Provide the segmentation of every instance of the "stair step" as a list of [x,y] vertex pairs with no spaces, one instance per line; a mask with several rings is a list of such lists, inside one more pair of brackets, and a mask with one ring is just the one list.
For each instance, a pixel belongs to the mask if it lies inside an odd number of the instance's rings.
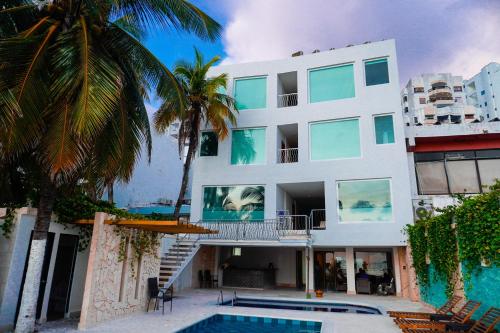
[[174,272],[161,272],[160,271],[159,276],[166,276],[164,277],[172,276]]

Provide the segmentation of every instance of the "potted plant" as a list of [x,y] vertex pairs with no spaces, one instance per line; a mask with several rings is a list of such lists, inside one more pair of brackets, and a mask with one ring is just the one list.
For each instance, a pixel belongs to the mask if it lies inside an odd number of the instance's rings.
[[323,296],[323,290],[317,289],[319,290],[315,290],[316,297],[318,298],[322,298]]

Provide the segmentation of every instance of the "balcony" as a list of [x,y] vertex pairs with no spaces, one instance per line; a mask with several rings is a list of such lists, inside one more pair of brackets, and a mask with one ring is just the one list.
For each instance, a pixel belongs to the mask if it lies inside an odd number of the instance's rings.
[[297,77],[297,73],[295,70],[294,72],[280,73],[277,77],[277,104],[278,108],[290,107],[298,105],[298,98]]
[[297,163],[298,161],[298,148],[289,148],[287,149],[279,149],[278,154],[278,163]]
[[284,94],[278,95],[278,107],[280,108],[293,106],[297,106],[298,102],[298,93],[291,93],[289,94]]

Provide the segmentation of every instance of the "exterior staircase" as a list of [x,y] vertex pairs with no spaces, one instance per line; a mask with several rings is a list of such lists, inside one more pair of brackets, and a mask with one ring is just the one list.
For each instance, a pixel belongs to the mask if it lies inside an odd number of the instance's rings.
[[170,288],[177,278],[187,266],[195,255],[200,247],[196,239],[185,238],[181,240],[178,239],[169,249],[167,253],[163,254],[160,265],[159,280],[159,285],[165,288]]

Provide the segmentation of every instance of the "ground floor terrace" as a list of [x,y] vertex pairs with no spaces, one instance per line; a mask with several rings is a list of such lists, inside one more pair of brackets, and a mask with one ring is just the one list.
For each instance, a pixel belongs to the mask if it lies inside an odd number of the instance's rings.
[[[430,309],[421,303],[413,302],[406,298],[394,296],[381,297],[369,295],[350,295],[339,293],[326,293],[323,299],[332,301],[365,305],[375,307],[381,310],[382,315],[322,312],[257,308],[222,306],[217,303],[221,290],[226,299],[232,298],[236,289],[228,288],[221,289],[186,289],[177,294],[174,299],[173,308],[171,313],[167,310],[163,316],[160,311],[136,314],[108,321],[88,329],[87,332],[163,332],[175,332],[215,314],[230,314],[261,317],[269,317],[317,321],[322,322],[322,332],[337,333],[356,333],[360,332],[383,333],[399,332],[401,331],[385,313],[385,311],[395,310],[406,311],[429,311]],[[304,292],[280,288],[273,290],[236,290],[237,296],[265,297],[293,299],[304,299]],[[40,332],[77,332],[77,321],[63,321],[46,323],[40,327]]]
[[230,288],[242,290],[262,290],[266,291],[279,290],[287,290],[300,293],[305,297],[306,293],[314,294],[318,291],[328,294],[338,295],[342,294],[389,295],[406,297],[416,301],[418,291],[411,271],[406,247],[327,247],[299,246],[281,241],[258,245],[245,243],[240,241],[218,245],[210,244],[203,244],[189,267],[179,278],[179,282],[173,285],[179,290],[186,287],[197,288]]

